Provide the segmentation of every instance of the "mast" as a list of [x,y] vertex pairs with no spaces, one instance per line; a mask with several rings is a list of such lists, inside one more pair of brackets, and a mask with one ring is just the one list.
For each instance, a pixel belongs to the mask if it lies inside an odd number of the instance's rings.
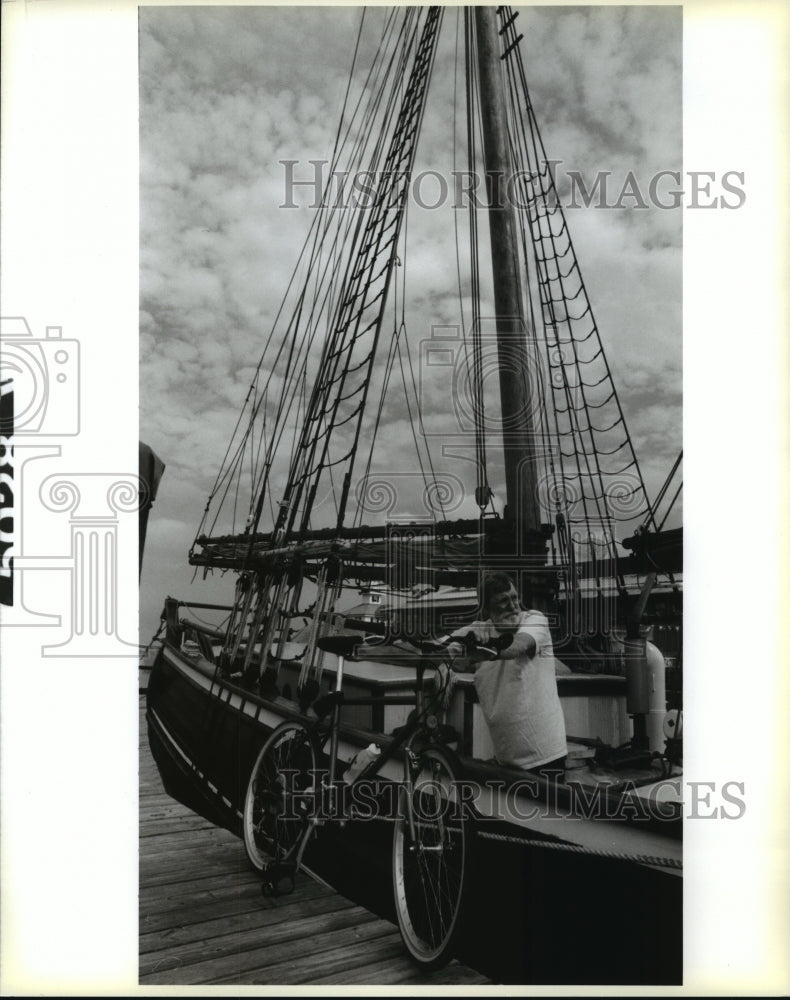
[[508,146],[507,125],[496,6],[474,6],[484,160],[488,197],[501,409],[508,519],[515,530],[516,552],[519,556],[534,555],[530,563],[545,564],[545,543],[540,536],[540,510],[538,506],[533,417],[534,408],[527,371],[527,330],[524,314],[525,298],[518,256],[515,212],[507,193],[512,189],[513,168]]

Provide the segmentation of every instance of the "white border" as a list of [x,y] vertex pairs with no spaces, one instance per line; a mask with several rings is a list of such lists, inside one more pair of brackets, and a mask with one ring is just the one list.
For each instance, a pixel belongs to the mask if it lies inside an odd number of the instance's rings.
[[[687,593],[687,735],[691,775],[703,780],[746,780],[747,814],[741,822],[687,822],[686,917],[686,985],[681,992],[738,995],[785,992],[788,988],[788,793],[787,658],[779,634],[787,585],[787,373],[787,226],[788,9],[784,3],[694,4],[684,7],[685,169],[746,170],[747,204],[738,212],[686,213],[684,246]],[[137,7],[129,2],[3,2],[3,312],[24,313],[36,334],[54,322],[83,345],[83,384],[91,386],[85,433],[75,442],[68,458],[82,468],[136,468],[137,404]],[[2,988],[4,994],[163,993],[137,988],[136,662],[44,661],[21,629],[2,635]],[[123,582],[121,630],[134,637],[136,626],[136,579]],[[629,990],[597,989],[596,994],[634,993]],[[266,992],[234,988],[233,994]]]

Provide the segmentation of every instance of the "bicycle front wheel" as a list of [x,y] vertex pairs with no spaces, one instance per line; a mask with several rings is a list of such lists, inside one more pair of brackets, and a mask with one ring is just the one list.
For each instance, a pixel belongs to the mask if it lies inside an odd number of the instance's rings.
[[407,795],[406,807],[396,821],[394,830],[392,871],[396,913],[402,938],[411,958],[424,969],[440,968],[450,960],[459,928],[466,883],[470,828],[462,810],[455,783],[458,778],[457,767],[442,749],[427,748],[418,754],[411,794]]
[[311,811],[310,796],[318,779],[316,743],[305,725],[298,721],[281,723],[264,744],[253,767],[246,791],[243,815],[243,830],[246,853],[253,867],[260,872],[272,860],[287,860],[297,849]]

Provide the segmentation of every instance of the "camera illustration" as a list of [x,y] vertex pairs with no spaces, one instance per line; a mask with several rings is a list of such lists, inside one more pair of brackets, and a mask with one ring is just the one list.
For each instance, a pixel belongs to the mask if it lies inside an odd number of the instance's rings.
[[3,433],[15,435],[70,436],[79,433],[79,344],[77,340],[62,338],[62,327],[47,327],[45,339],[34,337],[26,320],[22,317],[5,317],[0,320],[0,379],[4,382],[12,380],[14,403],[13,428],[3,428]]
[[[480,318],[478,328],[464,340],[460,327],[435,325],[431,329],[431,336],[420,341],[419,350],[420,378],[420,403],[423,416],[436,412],[446,413],[448,394],[452,402],[456,426],[433,431],[425,429],[424,434],[439,436],[450,434],[473,435],[477,424],[484,413],[486,428],[505,432],[499,408],[499,375],[502,364],[495,321]],[[545,390],[543,366],[535,345],[527,338],[525,329],[515,327],[511,336],[505,335],[510,355],[508,366],[515,377],[523,378],[523,372],[528,372],[527,398],[533,421],[539,417],[541,399]],[[472,343],[475,339],[479,345],[476,361],[473,356]]]

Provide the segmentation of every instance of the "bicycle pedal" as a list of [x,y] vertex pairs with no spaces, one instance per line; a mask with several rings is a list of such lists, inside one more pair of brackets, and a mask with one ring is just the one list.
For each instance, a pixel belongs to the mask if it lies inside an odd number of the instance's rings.
[[293,892],[295,887],[295,881],[292,875],[286,874],[282,874],[278,879],[274,885],[274,894],[277,896],[282,896],[287,895]]
[[264,869],[264,879],[261,886],[261,891],[264,896],[278,896],[287,895],[293,892],[295,885],[295,871],[293,865],[273,862]]
[[295,886],[294,880],[292,876],[283,876],[275,882],[264,881],[261,885],[261,894],[266,898],[274,898],[291,894]]

